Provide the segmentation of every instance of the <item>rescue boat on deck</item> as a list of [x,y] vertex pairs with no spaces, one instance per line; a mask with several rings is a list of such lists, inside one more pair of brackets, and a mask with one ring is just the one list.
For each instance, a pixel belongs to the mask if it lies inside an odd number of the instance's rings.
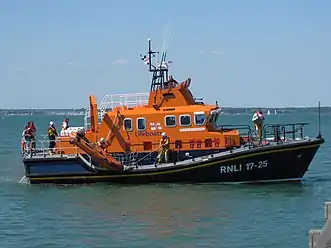
[[[324,141],[320,134],[315,138],[303,137],[303,130],[306,123],[280,124],[268,124],[263,127],[263,142],[257,141],[249,125],[222,125],[221,108],[216,104],[206,104],[202,101],[194,98],[190,90],[191,78],[178,84],[168,73],[168,65],[165,60],[165,52],[157,65],[152,65],[153,53],[150,39],[148,54],[144,59],[148,62],[149,71],[153,74],[149,93],[143,93],[120,95],[106,95],[98,107],[95,96],[89,96],[89,107],[84,118],[84,127],[70,129],[62,132],[56,141],[55,154],[49,156],[47,140],[38,140],[33,153],[27,145],[23,153],[23,161],[27,177],[32,184],[45,183],[73,184],[102,182],[142,184],[156,182],[208,182],[235,183],[301,180],[319,148]],[[159,140],[165,131],[170,139],[169,161],[156,166],[155,161],[160,148]],[[101,148],[96,143],[103,137],[106,145]]]

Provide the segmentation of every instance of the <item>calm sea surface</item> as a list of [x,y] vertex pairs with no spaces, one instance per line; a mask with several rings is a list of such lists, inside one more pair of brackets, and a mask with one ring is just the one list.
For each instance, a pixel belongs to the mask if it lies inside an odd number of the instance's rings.
[[[53,120],[60,126],[63,117],[40,117],[36,116],[22,117],[12,116],[0,118],[0,178],[0,247],[45,247],[49,248],[56,247],[89,247],[93,248],[104,247],[177,247],[219,247],[223,248],[246,247],[274,247],[308,247],[308,229],[322,228],[324,215],[324,202],[331,199],[331,149],[329,141],[331,137],[331,116],[323,115],[322,120],[322,131],[326,142],[318,152],[302,183],[296,183],[265,185],[220,185],[216,184],[200,185],[168,185],[126,186],[95,185],[87,186],[33,186],[20,182],[24,172],[20,159],[20,137],[24,124],[31,119],[35,120],[39,132],[45,132],[49,121]],[[267,116],[267,123],[307,121],[312,124],[306,129],[306,135],[315,137],[317,133],[317,115],[287,115]],[[223,123],[250,123],[251,115],[223,116]],[[82,117],[71,117],[71,126],[82,125]]]

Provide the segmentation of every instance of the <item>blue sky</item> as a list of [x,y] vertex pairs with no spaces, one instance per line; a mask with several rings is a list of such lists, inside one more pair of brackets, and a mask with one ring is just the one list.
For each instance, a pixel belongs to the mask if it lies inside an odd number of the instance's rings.
[[315,105],[319,99],[323,105],[331,105],[331,1],[282,0],[268,1],[247,0],[209,1],[166,1],[60,0],[5,0],[0,2],[0,81],[1,87],[0,108],[71,108],[88,107],[88,94],[95,94],[100,102],[104,94],[148,92],[150,83],[147,69],[140,59],[139,52],[147,51],[147,40],[150,33],[155,49],[159,51],[163,37],[164,25],[169,24],[171,33],[168,46],[168,58],[173,61],[170,72],[179,81],[192,77],[191,89],[196,97],[203,97],[205,102],[214,103],[216,99],[221,106],[263,106],[267,107],[306,106]]

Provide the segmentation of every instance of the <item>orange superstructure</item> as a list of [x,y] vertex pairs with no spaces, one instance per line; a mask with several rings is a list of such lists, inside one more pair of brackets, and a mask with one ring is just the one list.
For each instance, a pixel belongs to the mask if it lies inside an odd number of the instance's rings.
[[[216,120],[220,114],[220,108],[215,104],[209,105],[195,99],[190,90],[191,80],[190,78],[178,84],[171,76],[168,76],[168,66],[163,59],[161,63],[163,67],[160,66],[156,67],[149,63],[149,70],[153,73],[153,77],[150,92],[145,94],[107,95],[103,100],[99,106],[97,106],[95,96],[89,96],[90,106],[87,116],[85,126],[85,137],[90,141],[95,143],[101,138],[105,139],[107,145],[106,152],[111,153],[136,152],[146,153],[157,151],[159,147],[159,142],[162,132],[166,132],[170,139],[170,149],[188,152],[218,150],[239,147],[241,142],[240,135],[237,129],[220,129],[216,124]],[[151,61],[153,53],[150,48],[149,53],[149,61]],[[62,141],[69,141],[69,137],[61,137]],[[69,150],[62,149],[61,153],[70,153]]]

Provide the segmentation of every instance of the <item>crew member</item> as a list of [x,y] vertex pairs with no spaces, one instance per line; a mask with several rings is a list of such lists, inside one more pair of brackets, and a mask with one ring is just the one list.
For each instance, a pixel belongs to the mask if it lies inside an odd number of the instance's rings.
[[32,146],[31,142],[33,139],[33,134],[32,130],[33,132],[31,125],[31,121],[30,121],[25,125],[22,135],[23,136],[22,143],[22,150],[26,149],[25,148],[25,144],[27,143],[31,145],[28,145],[27,149],[33,148],[30,146]]
[[260,141],[262,141],[262,132],[264,121],[265,119],[263,114],[260,108],[254,113],[252,120],[255,125],[256,130],[258,134],[259,140]]
[[65,118],[62,124],[62,130],[67,130],[69,127],[69,118]]
[[35,151],[36,147],[36,130],[37,132],[35,125],[33,121],[30,121],[31,135],[32,147],[32,151]]
[[51,121],[49,124],[48,130],[49,146],[49,154],[51,155],[55,152],[56,140],[55,142],[57,135],[58,137],[58,134],[56,128],[54,124],[55,123]]
[[160,141],[160,150],[158,155],[157,158],[156,162],[162,163],[164,160],[167,163],[169,159],[168,160],[169,154],[170,139],[165,132],[163,132]]
[[168,81],[164,82],[164,86],[165,88],[169,88],[169,86],[174,85],[178,85],[178,82],[174,79],[173,79],[172,75],[170,75]]
[[98,146],[103,150],[107,149],[106,148],[106,143],[103,137],[101,138],[100,139],[97,143]]
[[23,136],[26,142],[28,142],[32,140],[32,134],[33,136],[32,131],[33,131],[31,125],[31,121],[30,121],[25,125],[23,133]]

